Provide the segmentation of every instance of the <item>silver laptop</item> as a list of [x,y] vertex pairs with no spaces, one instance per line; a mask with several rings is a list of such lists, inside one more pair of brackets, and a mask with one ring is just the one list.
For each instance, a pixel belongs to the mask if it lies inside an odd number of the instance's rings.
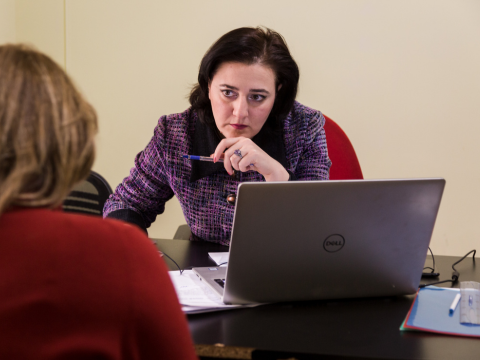
[[194,268],[194,272],[214,290],[222,296],[225,304],[265,303],[287,301],[404,295],[415,293],[418,287],[446,180],[439,178],[427,179],[318,181],[304,181],[261,183],[244,183],[239,185],[233,224],[228,267]]

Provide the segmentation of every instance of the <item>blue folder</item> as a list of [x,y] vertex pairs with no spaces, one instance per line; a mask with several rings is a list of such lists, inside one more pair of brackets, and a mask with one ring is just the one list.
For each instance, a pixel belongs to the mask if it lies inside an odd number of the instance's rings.
[[416,330],[463,336],[471,336],[480,337],[480,325],[468,324],[460,324],[460,303],[457,307],[453,314],[449,314],[449,309],[455,297],[460,291],[460,289],[441,288],[432,286],[420,289],[405,320],[400,329],[403,330]]

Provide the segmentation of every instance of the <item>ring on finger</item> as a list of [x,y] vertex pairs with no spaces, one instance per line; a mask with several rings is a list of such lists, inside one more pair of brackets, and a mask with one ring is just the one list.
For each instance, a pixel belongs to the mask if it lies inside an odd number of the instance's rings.
[[243,157],[241,152],[240,149],[236,149],[234,152],[235,156],[236,155],[242,159]]

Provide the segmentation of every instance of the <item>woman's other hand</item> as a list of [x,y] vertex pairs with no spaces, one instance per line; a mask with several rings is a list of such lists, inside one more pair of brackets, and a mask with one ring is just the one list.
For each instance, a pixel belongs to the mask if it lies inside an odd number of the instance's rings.
[[212,156],[216,163],[220,158],[224,158],[224,167],[229,174],[232,174],[234,170],[245,172],[254,170],[262,174],[267,182],[276,181],[288,181],[290,175],[281,164],[266,153],[250,139],[245,137],[226,138],[220,142]]

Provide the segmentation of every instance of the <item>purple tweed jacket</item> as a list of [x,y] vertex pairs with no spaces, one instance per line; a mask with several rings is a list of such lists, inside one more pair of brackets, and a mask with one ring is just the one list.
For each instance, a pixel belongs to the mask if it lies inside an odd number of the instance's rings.
[[[200,121],[194,111],[188,108],[185,112],[161,117],[154,131],[154,135],[145,149],[135,157],[135,166],[106,202],[104,209],[104,217],[111,217],[133,222],[146,231],[158,214],[164,213],[165,203],[175,195],[180,203],[186,220],[192,231],[192,240],[204,240],[229,245],[235,206],[225,200],[230,194],[236,194],[239,182],[266,181],[259,172],[251,171],[230,176],[225,170],[222,163],[212,163],[188,160],[181,157],[185,154],[211,156],[220,140],[216,132]],[[321,112],[307,107],[295,101],[293,110],[284,121],[283,131],[275,131],[267,122],[262,129],[252,140],[271,156],[282,164],[290,174],[292,180],[328,180],[331,162],[328,156],[325,134],[323,127],[325,120]]]

